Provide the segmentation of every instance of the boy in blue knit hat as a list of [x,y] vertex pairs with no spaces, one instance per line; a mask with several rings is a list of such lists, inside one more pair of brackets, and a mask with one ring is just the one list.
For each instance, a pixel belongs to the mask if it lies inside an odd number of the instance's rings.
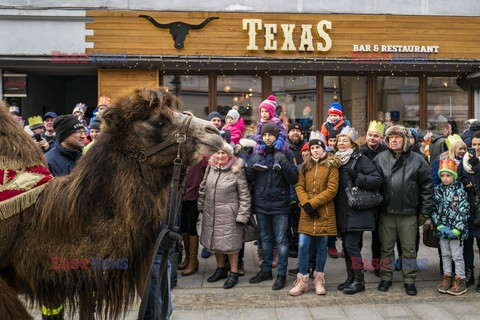
[[328,141],[330,133],[334,131],[340,132],[344,127],[351,127],[350,122],[344,117],[341,104],[335,101],[335,102],[331,104],[329,108],[328,113],[327,121],[322,124],[321,131],[322,135],[325,137],[325,141]]

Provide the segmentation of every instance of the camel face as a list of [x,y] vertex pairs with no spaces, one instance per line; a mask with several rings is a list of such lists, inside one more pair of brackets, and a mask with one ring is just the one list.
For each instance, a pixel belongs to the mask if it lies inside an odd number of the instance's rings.
[[[218,151],[222,144],[222,140],[218,131],[210,122],[177,112],[178,99],[162,88],[155,89],[139,89],[127,98],[122,98],[116,101],[113,107],[109,108],[104,116],[105,124],[102,135],[99,139],[109,140],[108,144],[122,153],[134,157],[142,153],[147,153],[158,145],[168,141],[176,141],[176,135],[183,127],[188,126],[186,133],[186,140],[181,146],[181,157],[187,166],[197,163],[206,155],[210,155]],[[153,167],[165,167],[171,165],[177,154],[177,143],[173,143],[148,158],[147,163]],[[133,127],[128,129],[128,123]]]

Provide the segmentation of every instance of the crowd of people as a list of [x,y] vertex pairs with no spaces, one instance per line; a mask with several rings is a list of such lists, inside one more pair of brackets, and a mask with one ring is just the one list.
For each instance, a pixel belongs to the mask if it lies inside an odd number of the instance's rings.
[[[420,243],[419,226],[433,226],[435,236],[439,239],[440,269],[444,280],[438,286],[438,292],[460,295],[466,292],[468,286],[475,283],[474,266],[474,238],[480,248],[480,218],[477,214],[480,189],[480,122],[472,120],[462,136],[452,133],[450,122],[440,121],[423,139],[415,129],[392,123],[370,122],[365,136],[361,138],[343,114],[341,104],[335,101],[328,110],[328,117],[319,130],[304,131],[302,124],[295,122],[285,123],[277,113],[276,97],[272,95],[258,105],[258,125],[247,127],[235,106],[228,112],[224,120],[218,111],[209,114],[208,119],[219,131],[224,141],[223,147],[215,154],[189,169],[178,224],[182,240],[172,261],[172,286],[176,285],[176,269],[185,277],[198,272],[199,243],[203,246],[202,258],[214,253],[216,268],[206,281],[215,282],[225,278],[224,289],[233,288],[245,273],[243,258],[244,254],[243,227],[254,214],[261,234],[257,240],[259,272],[248,282],[254,284],[273,279],[272,269],[277,269],[272,291],[285,288],[287,274],[295,276],[294,287],[289,290],[289,295],[296,296],[309,291],[309,278],[313,278],[314,292],[319,295],[326,294],[324,268],[328,257],[345,257],[346,280],[336,288],[348,295],[365,291],[364,271],[366,261],[361,254],[364,231],[372,232],[372,260],[368,262],[380,279],[378,291],[388,291],[392,284],[394,270],[401,269],[406,294],[416,296],[417,255]],[[44,153],[50,170],[55,177],[71,173],[76,162],[95,142],[101,134],[102,113],[113,103],[108,97],[102,96],[88,125],[84,118],[85,105],[80,103],[75,106],[71,115],[58,116],[53,112],[28,118],[28,131]],[[349,187],[373,192],[379,189],[383,200],[378,206],[360,208],[349,203]],[[288,257],[298,257],[298,266],[288,270]],[[338,237],[342,243],[341,255],[337,252],[335,244]],[[11,115],[18,118],[18,110],[11,106]],[[196,229],[201,216],[201,233]],[[183,261],[178,258],[183,249],[185,253]],[[480,277],[475,290],[480,293]],[[399,251],[396,259],[395,245]]]

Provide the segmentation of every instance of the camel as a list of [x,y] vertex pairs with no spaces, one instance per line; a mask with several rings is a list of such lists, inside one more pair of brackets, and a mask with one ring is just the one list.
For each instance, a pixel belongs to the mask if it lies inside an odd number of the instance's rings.
[[[175,141],[175,134],[190,121],[186,134],[186,141],[181,146],[181,159],[186,166],[199,162],[203,155],[215,153],[223,145],[218,130],[209,122],[178,112],[178,99],[163,88],[140,88],[116,101],[103,116],[102,135],[80,160],[70,175],[54,178],[45,184],[31,204],[16,207],[20,212],[0,217],[0,319],[32,319],[22,302],[18,298],[18,294],[24,294],[28,302],[55,308],[62,304],[71,309],[71,315],[78,311],[81,320],[93,319],[95,313],[99,318],[116,319],[124,314],[143,289],[153,256],[154,234],[165,217],[168,187],[172,176],[173,161],[177,156],[177,144],[173,143],[164,149],[147,157],[141,157],[156,145],[166,141]],[[19,169],[46,165],[43,154],[33,141],[4,109],[0,107],[0,169]],[[99,265],[97,259],[108,264]],[[0,188],[6,188],[7,179]]]

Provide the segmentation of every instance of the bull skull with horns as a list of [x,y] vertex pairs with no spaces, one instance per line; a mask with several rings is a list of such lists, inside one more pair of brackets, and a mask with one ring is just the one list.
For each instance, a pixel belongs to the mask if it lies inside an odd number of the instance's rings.
[[210,17],[206,19],[201,23],[197,25],[194,25],[183,22],[175,22],[164,24],[158,23],[155,19],[150,16],[146,15],[139,15],[139,17],[145,18],[158,28],[169,29],[171,34],[174,41],[174,47],[177,49],[182,49],[184,46],[184,41],[190,30],[197,30],[202,28],[206,25],[211,21],[220,18],[216,17]]

